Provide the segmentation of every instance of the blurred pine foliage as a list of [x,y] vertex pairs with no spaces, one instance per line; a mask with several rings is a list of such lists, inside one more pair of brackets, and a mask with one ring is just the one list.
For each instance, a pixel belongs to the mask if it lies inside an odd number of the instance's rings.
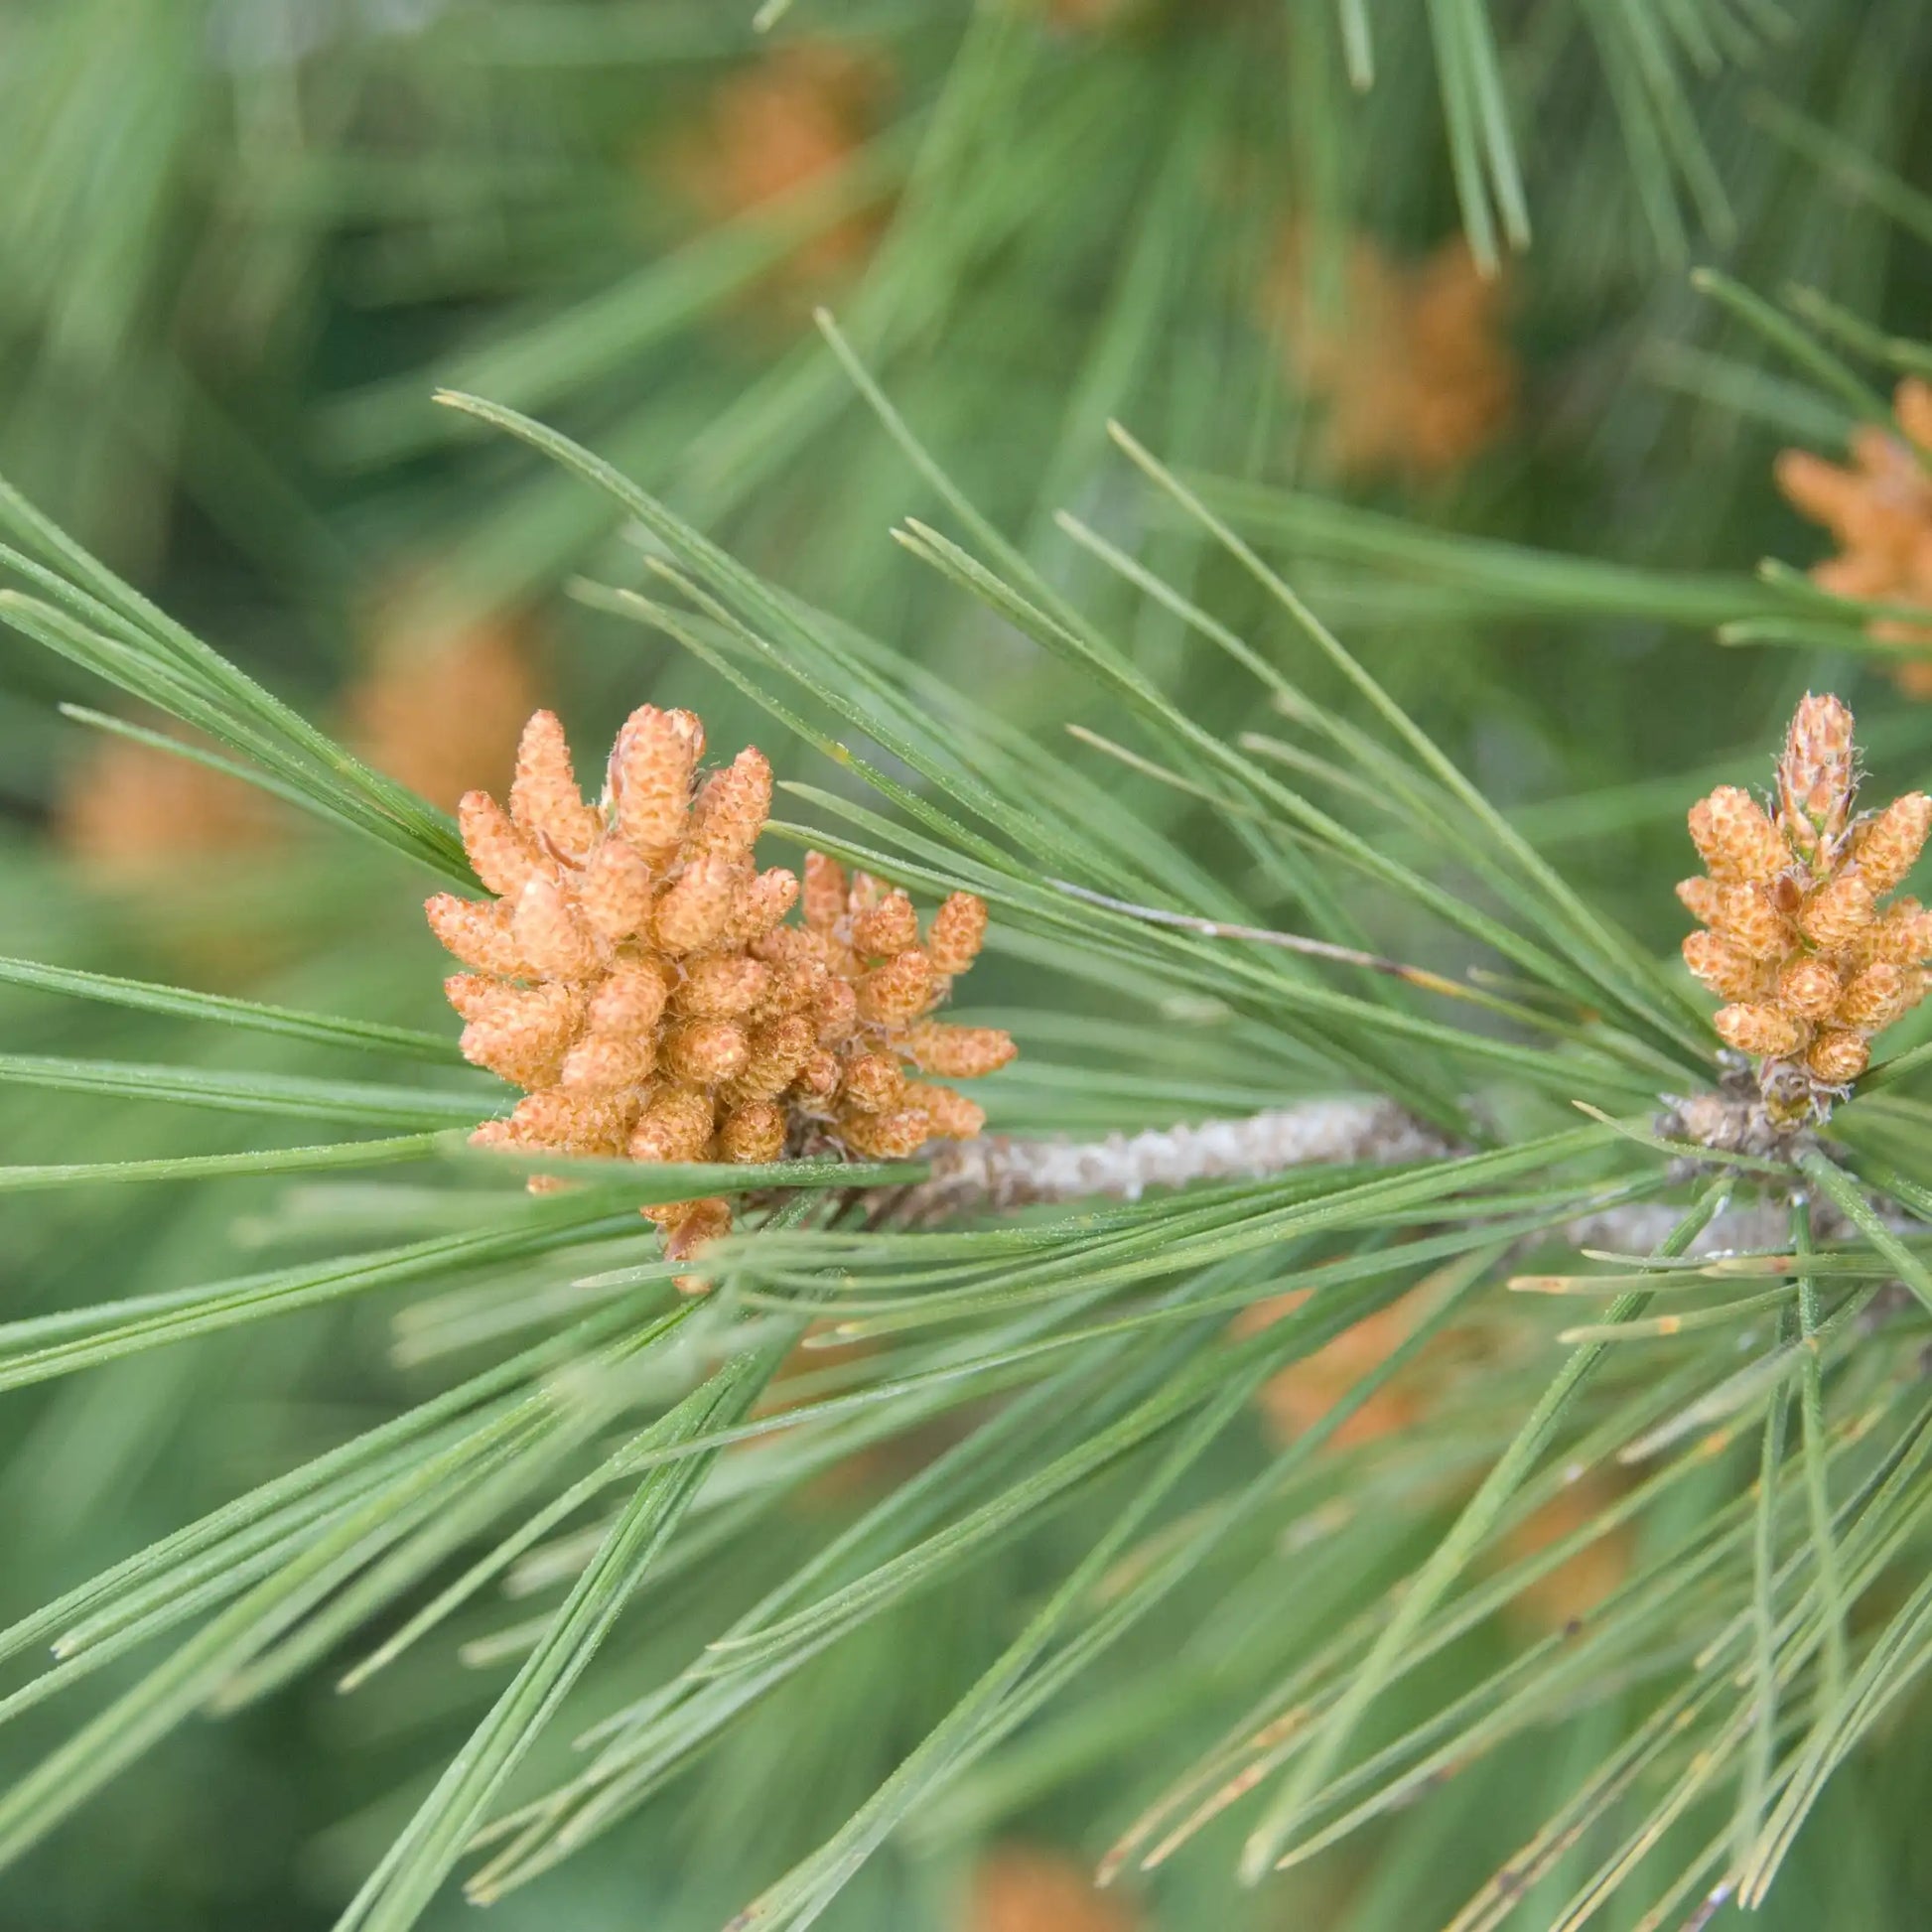
[[[1850,606],[1800,575],[1836,546],[1779,495],[1776,455],[1895,431],[1893,385],[1927,369],[1926,12],[1907,1],[983,2],[700,0],[19,0],[0,14],[0,447],[9,589],[0,688],[0,1282],[3,1926],[342,1927],[468,1923],[453,1875],[477,1873],[508,1926],[715,1928],[769,1886],[767,1924],[977,1931],[1568,1926],[1649,1819],[1658,1842],[1590,1923],[1675,1927],[1858,1722],[1756,1923],[1890,1932],[1923,1916],[1924,1310],[1925,1245],[1836,1237],[1817,1267],[1730,1279],[1579,1258],[1561,1230],[1607,1193],[1695,1208],[1667,1157],[1573,1112],[1580,1097],[1629,1123],[1711,1075],[1703,1006],[1674,964],[1686,806],[1715,783],[1758,780],[1799,691],[1836,688],[1859,710],[1877,796],[1924,782],[1932,716],[1893,680],[1912,618],[1904,581]],[[589,744],[642,700],[701,708],[719,750],[759,741],[790,782],[771,838],[870,854],[924,900],[964,884],[996,907],[976,1008],[1026,1048],[988,1090],[997,1130],[1099,1137],[1371,1087],[1485,1150],[1472,1163],[1305,1173],[937,1233],[828,1233],[809,1189],[749,1239],[715,1302],[675,1302],[628,1186],[536,1203],[451,1133],[501,1103],[457,1057],[421,897],[469,874],[446,813],[468,784],[501,785],[522,715],[551,702]],[[1528,1268],[1637,1281],[1709,1324],[1612,1344],[1518,1489],[1461,1516],[1604,1303],[1503,1291]],[[1071,902],[1058,879],[1143,903],[1324,937],[1470,981],[1488,1009]],[[1221,1744],[1302,1700],[1318,1715],[1400,1667],[1347,1735],[1324,1729],[1143,1878],[1140,1858],[1245,1758]],[[1916,1021],[1832,1151],[1908,1209],[1924,1201]],[[483,1586],[350,1697],[336,1682],[528,1521]],[[613,1754],[598,1781],[461,1859],[473,1799],[509,1813],[583,1773],[590,1727]],[[337,1533],[362,1562],[271,1625],[257,1599]],[[556,1724],[535,1725],[546,1680],[605,1609],[623,1609]],[[790,1427],[708,1460],[771,1376]],[[1337,1822],[1360,1828],[1250,1890],[1235,1871]],[[200,1550],[164,1541],[273,1483],[270,1507]],[[1472,1564],[1393,1597],[1460,1519]],[[792,1352],[836,1284],[841,1346]],[[1521,1856],[1577,1792],[1589,1831]],[[591,487],[588,449],[648,497]],[[1348,647],[1327,652],[1269,571]],[[1140,1825],[1109,1891],[1086,1878]],[[1751,1685],[1789,1673],[1754,1730]],[[1816,1372],[1796,1326],[1832,1326]]]

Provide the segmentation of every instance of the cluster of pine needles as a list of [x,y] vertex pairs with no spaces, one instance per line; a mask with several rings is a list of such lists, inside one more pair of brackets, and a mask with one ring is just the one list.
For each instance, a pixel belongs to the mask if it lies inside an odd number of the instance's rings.
[[88,0],[8,30],[1,438],[0,1201],[0,1922],[393,1931],[466,1922],[696,1932],[1149,1932],[1216,1925],[1381,1932],[1911,1924],[1932,1628],[1932,1107],[1918,854],[1932,810],[1932,349],[1913,333],[1932,205],[1912,184],[1920,8],[1879,7],[1113,0],[296,8]]

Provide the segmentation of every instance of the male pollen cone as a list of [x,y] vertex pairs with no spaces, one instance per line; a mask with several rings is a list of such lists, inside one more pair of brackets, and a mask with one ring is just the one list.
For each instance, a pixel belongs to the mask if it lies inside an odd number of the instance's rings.
[[[987,922],[984,902],[965,893],[947,898],[923,931],[906,895],[814,853],[806,856],[804,924],[783,923],[800,897],[800,880],[781,867],[759,871],[753,854],[769,812],[772,773],[761,752],[747,747],[726,766],[702,773],[704,727],[692,712],[640,706],[618,733],[598,804],[581,797],[562,726],[540,710],[523,730],[507,809],[483,790],[465,793],[458,811],[466,852],[491,899],[437,895],[425,907],[432,930],[468,969],[445,982],[468,1058],[525,1091],[512,1113],[476,1130],[477,1144],[662,1164],[762,1165],[803,1155],[907,1158],[933,1140],[971,1138],[983,1127],[983,1110],[951,1088],[908,1076],[977,1077],[1007,1063],[1017,1049],[1004,1032],[951,1026],[932,1017],[978,952]],[[713,1195],[643,1208],[663,1230],[668,1258],[683,1262],[731,1228],[729,1203]]]

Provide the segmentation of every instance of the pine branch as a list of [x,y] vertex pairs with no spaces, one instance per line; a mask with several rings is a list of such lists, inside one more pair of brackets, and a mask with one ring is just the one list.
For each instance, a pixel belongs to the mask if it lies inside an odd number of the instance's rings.
[[1269,1176],[1302,1167],[1324,1165],[1393,1166],[1449,1158],[1459,1149],[1436,1129],[1386,1099],[1338,1098],[1261,1112],[1244,1119],[1220,1120],[1082,1143],[991,1136],[947,1146],[931,1159],[929,1178],[905,1190],[877,1196],[882,1221],[920,1226],[968,1213],[1100,1198],[1135,1201],[1150,1188],[1178,1188],[1209,1181]]
[[[1279,1175],[1310,1167],[1393,1167],[1453,1159],[1471,1151],[1387,1099],[1337,1097],[1226,1119],[1087,1141],[992,1136],[946,1145],[929,1158],[927,1178],[908,1187],[867,1193],[875,1226],[927,1227],[965,1216],[1101,1199],[1137,1201],[1145,1192]],[[1653,1203],[1621,1202],[1562,1224],[1554,1233],[1579,1250],[1639,1254],[1657,1246],[1683,1217],[1681,1209]],[[1788,1209],[1770,1195],[1716,1213],[1685,1252],[1695,1256],[1776,1250],[1788,1230]],[[1655,1123],[1660,1135],[1682,1130],[1688,1118],[1711,1137],[1701,1144],[1721,1158],[1752,1126],[1750,1103],[1716,1092],[1669,1104]],[[1825,1239],[1848,1239],[1868,1226],[1820,1202],[1816,1220]],[[1906,1214],[1873,1206],[1861,1198],[1868,1223],[1894,1235],[1922,1225]],[[1799,1161],[1813,1158],[1809,1141],[1792,1142]]]

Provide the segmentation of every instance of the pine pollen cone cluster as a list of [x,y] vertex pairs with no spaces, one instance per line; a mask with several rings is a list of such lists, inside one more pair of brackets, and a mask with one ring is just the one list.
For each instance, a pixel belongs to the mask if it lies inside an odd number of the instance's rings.
[[1681,883],[1678,896],[1704,926],[1683,941],[1684,959],[1698,979],[1728,1002],[1714,1017],[1715,1030],[1729,1046],[1754,1058],[1768,1114],[1783,1127],[1824,1112],[1868,1065],[1871,1038],[1923,1000],[1929,985],[1923,964],[1932,958],[1932,913],[1908,896],[1880,903],[1904,881],[1932,830],[1932,796],[1910,792],[1879,811],[1854,815],[1858,776],[1852,713],[1835,697],[1806,696],[1793,716],[1769,812],[1741,786],[1720,786],[1691,809],[1688,825],[1708,875]]
[[[761,1164],[808,1154],[902,1159],[934,1139],[969,1139],[982,1129],[983,1110],[951,1088],[907,1075],[974,1078],[1007,1063],[1016,1047],[1004,1032],[944,1024],[931,1016],[981,949],[985,902],[962,892],[946,899],[922,932],[907,896],[809,853],[801,881],[784,868],[757,869],[753,853],[769,811],[771,768],[756,748],[701,777],[704,728],[692,712],[643,706],[619,732],[600,804],[583,801],[559,720],[540,710],[523,731],[507,810],[482,790],[465,794],[458,813],[466,851],[493,901],[438,895],[425,907],[436,937],[470,970],[446,981],[467,1058],[526,1090],[511,1115],[477,1129],[478,1145],[670,1163]],[[668,1256],[683,1261],[731,1227],[728,1202],[714,1197],[644,1208],[664,1231]],[[803,924],[784,922],[802,897]]]
[[1464,242],[1453,240],[1417,262],[1396,260],[1365,235],[1349,240],[1333,304],[1320,300],[1312,234],[1299,224],[1287,233],[1270,288],[1288,352],[1301,382],[1326,405],[1324,458],[1344,478],[1402,477],[1422,481],[1457,473],[1499,438],[1515,406],[1516,368],[1504,330],[1505,289],[1480,268]]
[[[1812,580],[1834,595],[1866,601],[1932,609],[1932,384],[1913,376],[1900,383],[1893,398],[1898,434],[1864,423],[1852,434],[1849,466],[1839,466],[1805,450],[1787,450],[1777,459],[1778,485],[1795,508],[1832,532],[1840,553],[1814,566]],[[1932,624],[1877,618],[1866,626],[1873,639],[1900,645],[1932,645]],[[1907,695],[1932,698],[1932,658],[1905,655],[1895,664],[1895,678]]]

